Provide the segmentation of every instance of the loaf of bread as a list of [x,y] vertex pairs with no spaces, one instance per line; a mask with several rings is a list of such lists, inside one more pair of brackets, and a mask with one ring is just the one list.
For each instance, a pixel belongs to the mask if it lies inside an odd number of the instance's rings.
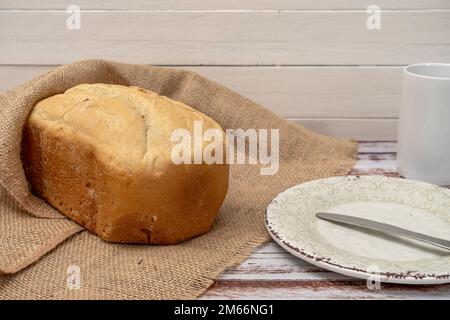
[[[186,164],[176,164],[172,161],[171,154],[174,143],[171,139],[172,132],[182,127],[192,133],[194,129],[194,121],[201,121],[203,130],[214,129],[223,130],[214,120],[182,103],[140,88],[103,84],[81,84],[57,95],[42,100],[34,106],[24,128],[22,143],[22,161],[26,176],[34,193],[64,214],[108,242],[155,244],[174,244],[204,233],[210,229],[227,193],[229,168],[227,164],[214,163]],[[200,146],[204,148],[208,143],[204,142]]]

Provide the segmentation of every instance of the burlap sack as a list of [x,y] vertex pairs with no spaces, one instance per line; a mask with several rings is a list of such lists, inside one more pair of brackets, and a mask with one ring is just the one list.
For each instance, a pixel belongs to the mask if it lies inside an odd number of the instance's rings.
[[[204,292],[224,269],[243,261],[255,248],[269,239],[264,224],[264,208],[276,194],[291,186],[308,180],[345,174],[353,167],[356,151],[356,143],[318,135],[298,126],[289,123],[251,101],[217,84],[191,72],[173,69],[116,63],[102,60],[86,60],[57,68],[0,96],[0,299],[69,299],[73,298],[96,299],[166,299],[195,298]],[[63,216],[45,202],[30,193],[20,161],[20,144],[22,127],[31,108],[40,99],[59,93],[78,84],[97,82],[140,86],[185,103],[212,117],[225,128],[280,128],[280,169],[275,176],[261,176],[257,165],[232,165],[229,192],[213,229],[207,234],[174,246],[129,245],[107,244]],[[81,289],[75,289],[67,284],[69,266],[79,267],[81,278]]]

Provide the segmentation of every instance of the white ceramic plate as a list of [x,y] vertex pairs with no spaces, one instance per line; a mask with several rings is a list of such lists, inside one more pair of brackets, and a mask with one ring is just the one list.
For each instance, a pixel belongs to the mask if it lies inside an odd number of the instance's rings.
[[411,230],[450,240],[450,190],[429,184],[408,180],[378,176],[348,176],[317,180],[295,186],[279,194],[269,205],[266,212],[266,227],[273,239],[285,249],[296,256],[313,264],[341,274],[366,279],[370,277],[386,282],[412,284],[427,284],[450,283],[450,251],[417,241],[350,226],[346,226],[316,218],[315,213],[320,211],[351,215],[387,223]]

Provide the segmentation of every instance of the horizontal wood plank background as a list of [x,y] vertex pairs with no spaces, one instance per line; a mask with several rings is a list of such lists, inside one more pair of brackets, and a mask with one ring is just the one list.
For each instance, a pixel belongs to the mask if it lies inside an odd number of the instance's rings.
[[382,30],[371,31],[366,26],[367,13],[363,10],[305,11],[252,10],[238,11],[203,10],[187,11],[146,10],[132,11],[88,10],[82,13],[81,30],[68,30],[65,25],[67,14],[65,10],[30,11],[26,10],[1,10],[0,15],[0,38],[3,47],[0,53],[0,63],[5,64],[61,64],[88,57],[94,58],[123,59],[137,63],[149,63],[161,65],[355,65],[399,65],[425,60],[450,62],[450,45],[447,38],[450,28],[450,10],[418,11],[393,10],[382,12]]
[[[367,8],[373,1],[347,0],[283,0],[279,1],[233,0],[126,1],[110,0],[106,1],[2,0],[0,4],[0,93],[57,65],[87,58],[103,58],[126,62],[180,67],[193,70],[223,84],[263,105],[288,119],[321,133],[364,140],[395,140],[401,89],[402,67],[407,64],[428,61],[450,62],[450,0],[383,0],[376,3],[381,9],[381,30],[368,30],[366,26]],[[77,4],[82,8],[80,30],[66,29],[67,9],[68,4]]]
[[0,9],[64,9],[71,4],[76,4],[83,8],[90,9],[126,10],[133,9],[186,10],[196,9],[201,10],[213,9],[228,10],[276,9],[280,10],[293,9],[320,9],[324,10],[349,9],[365,9],[370,5],[376,4],[382,8],[389,9],[450,9],[450,4],[448,0],[345,0],[255,0],[147,0],[132,0],[128,1],[112,0],[5,0],[0,1]]

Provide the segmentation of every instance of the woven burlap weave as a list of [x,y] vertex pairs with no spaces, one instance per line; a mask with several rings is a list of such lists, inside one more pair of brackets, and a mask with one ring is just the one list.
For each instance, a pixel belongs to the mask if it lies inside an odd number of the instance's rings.
[[[346,174],[355,162],[356,143],[314,134],[306,129],[289,123],[251,101],[217,84],[189,71],[138,65],[131,65],[99,60],[87,60],[59,67],[0,96],[0,299],[169,299],[194,298],[202,294],[226,268],[243,261],[255,248],[269,239],[264,224],[264,209],[276,194],[291,186],[308,180]],[[20,157],[21,132],[29,111],[37,101],[65,90],[80,83],[108,83],[139,86],[183,102],[210,116],[225,128],[273,128],[280,129],[280,167],[277,175],[261,176],[257,165],[232,165],[229,192],[213,229],[207,234],[174,246],[128,245],[106,243],[63,216],[45,202],[30,193],[22,167]],[[68,266],[80,267],[81,277],[81,289],[72,289],[66,285]]]

